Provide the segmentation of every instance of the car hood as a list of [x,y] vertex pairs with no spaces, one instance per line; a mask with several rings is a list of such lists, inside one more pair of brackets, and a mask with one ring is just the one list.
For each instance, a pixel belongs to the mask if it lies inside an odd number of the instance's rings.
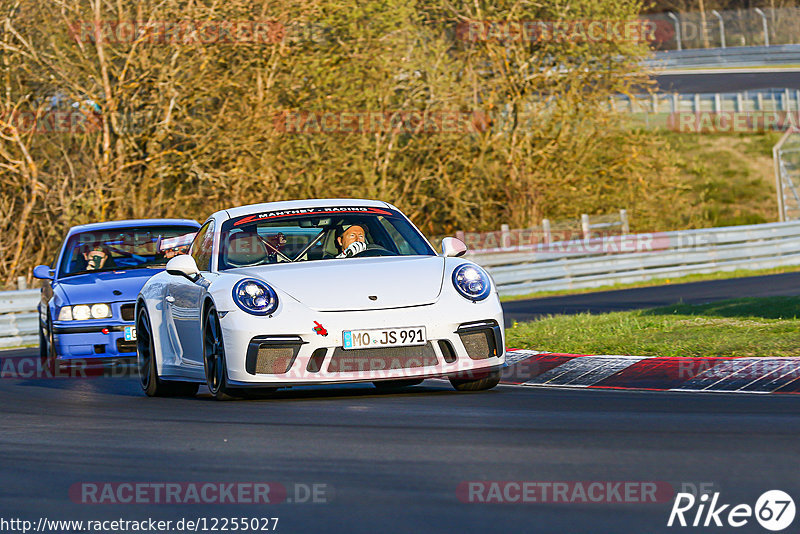
[[[135,300],[137,295],[146,281],[164,269],[142,268],[119,271],[107,271],[77,275],[59,279],[57,282],[67,303],[71,305],[85,303],[131,301]],[[116,289],[120,294],[113,294]]]
[[441,289],[445,262],[443,258],[436,256],[412,256],[408,257],[392,257],[336,259],[235,269],[236,273],[245,276],[253,276],[264,280],[278,290],[288,294],[304,305],[318,311],[343,311],[384,309],[424,305],[433,303],[438,299]]

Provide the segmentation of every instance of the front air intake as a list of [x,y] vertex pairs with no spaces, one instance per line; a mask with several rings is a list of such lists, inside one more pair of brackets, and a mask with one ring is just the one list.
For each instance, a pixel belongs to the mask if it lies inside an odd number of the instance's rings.
[[499,356],[503,353],[501,348],[502,338],[498,324],[494,320],[485,322],[464,324],[456,332],[459,336],[471,360],[481,360]]
[[438,343],[439,347],[444,359],[448,363],[452,363],[456,361],[457,357],[456,353],[450,341],[446,340],[439,340]]
[[289,371],[293,364],[301,347],[304,343],[301,338],[293,336],[289,337],[283,336],[279,337],[259,336],[251,340],[248,347],[245,364],[246,371],[250,374],[283,374]]
[[327,348],[317,348],[312,354],[307,365],[307,371],[311,373],[316,373],[321,370],[324,359],[327,354],[328,350]]
[[135,303],[127,303],[129,304],[124,304],[120,306],[120,311],[121,317],[123,321],[130,322],[134,321],[135,309]]

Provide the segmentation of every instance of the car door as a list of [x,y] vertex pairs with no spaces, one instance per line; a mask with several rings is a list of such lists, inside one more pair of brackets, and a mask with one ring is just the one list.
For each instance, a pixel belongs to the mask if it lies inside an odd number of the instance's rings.
[[195,260],[201,275],[193,281],[183,276],[172,276],[167,288],[166,299],[178,339],[181,355],[184,362],[202,365],[203,361],[202,344],[202,320],[201,313],[202,301],[208,282],[207,277],[210,271],[213,248],[214,232],[214,221],[210,220],[198,232],[191,246],[189,253]]

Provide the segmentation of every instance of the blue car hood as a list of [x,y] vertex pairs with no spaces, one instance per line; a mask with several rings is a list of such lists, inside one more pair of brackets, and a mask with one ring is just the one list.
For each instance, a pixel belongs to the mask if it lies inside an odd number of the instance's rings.
[[[120,271],[108,271],[71,276],[59,279],[57,283],[61,290],[67,304],[71,305],[87,303],[133,301],[136,297],[146,281],[151,277],[163,271],[163,269],[151,268],[142,268]],[[119,291],[121,295],[114,295],[113,290]]]

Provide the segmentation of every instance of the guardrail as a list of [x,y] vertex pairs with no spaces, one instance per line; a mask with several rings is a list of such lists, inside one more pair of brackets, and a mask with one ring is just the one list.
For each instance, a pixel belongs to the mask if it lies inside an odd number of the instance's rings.
[[38,343],[38,315],[36,307],[40,299],[40,292],[37,288],[28,290],[21,290],[0,292],[0,348],[7,348]]
[[[800,220],[778,223],[645,234],[635,234],[526,245],[469,252],[466,256],[487,268],[498,286],[501,295],[517,295],[545,291],[594,287],[703,273],[721,272],[742,269],[761,269],[780,266],[800,265]],[[29,290],[0,292],[0,348],[36,344],[38,340],[36,305],[39,299],[39,290]]]
[[652,68],[674,69],[681,68],[747,67],[777,65],[795,65],[800,63],[800,44],[786,44],[771,46],[752,46],[664,51],[655,53],[653,58],[645,61],[646,65]]
[[646,234],[638,234],[519,247],[512,249],[498,249],[468,253],[468,257],[487,268],[498,286],[501,295],[518,295],[545,291],[596,287],[688,275],[747,269],[761,269],[779,266],[800,265],[800,221],[791,222]]

